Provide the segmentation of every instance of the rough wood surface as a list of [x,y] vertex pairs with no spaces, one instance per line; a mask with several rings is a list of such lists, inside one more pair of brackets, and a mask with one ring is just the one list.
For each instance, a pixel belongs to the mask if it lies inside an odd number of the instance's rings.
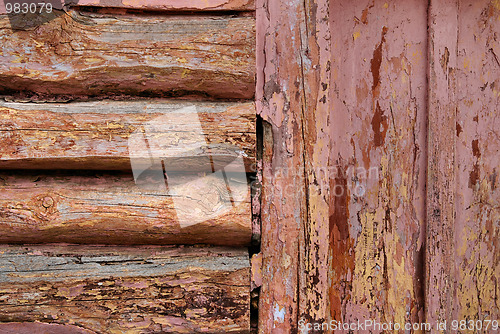
[[[456,138],[456,176],[454,242],[451,246],[456,246],[452,257],[456,269],[454,277],[457,281],[456,287],[453,319],[484,320],[500,320],[500,191],[499,187],[500,157],[500,1],[473,0],[459,1],[457,58],[456,65],[457,72],[456,77],[459,89],[457,93]],[[482,331],[476,330],[475,333],[492,333],[484,327]]]
[[259,0],[256,2],[257,28],[257,79],[256,98],[257,112],[264,120],[263,130],[264,134],[262,164],[261,240],[262,266],[262,284],[259,302],[259,333],[297,333],[299,268],[299,246],[305,215],[304,178],[294,172],[303,164],[303,118],[302,110],[304,106],[300,60],[305,49],[300,46],[301,36],[299,31],[303,26],[303,1]]
[[14,31],[10,29],[11,24],[21,28],[31,22],[21,16],[9,18],[5,15],[0,15],[0,41],[2,56],[0,60],[0,94],[15,95],[19,93],[32,92],[40,99],[56,96],[68,99],[77,97],[123,95],[162,96],[197,95],[231,99],[246,99],[254,97],[255,55],[255,38],[254,17],[202,16],[107,15],[71,11],[67,13],[56,15],[47,23]]
[[216,11],[220,10],[241,11],[248,11],[255,10],[255,5],[254,0],[166,0],[79,0],[77,5],[82,6],[111,7],[150,10],[183,11]]
[[[382,323],[414,324],[424,321],[423,281],[425,214],[427,95],[426,71],[427,67],[427,2],[418,0],[400,2],[380,1],[360,1],[350,2],[335,0],[332,5],[339,10],[331,11],[332,33],[332,84],[329,88],[332,100],[331,126],[332,150],[330,165],[333,173],[330,189],[329,256],[329,311],[331,319],[347,323],[370,320]],[[373,333],[383,332],[371,328]]]
[[349,324],[371,320],[381,322],[415,323],[423,320],[423,253],[425,217],[426,75],[427,6],[423,1],[410,1],[396,4],[380,1],[334,2],[320,1],[263,1],[257,2],[257,111],[265,120],[264,135],[262,208],[262,280],[259,326],[260,333],[328,332],[323,328],[303,327],[315,323],[329,323],[334,320]]
[[[426,311],[426,320],[433,323],[453,320],[453,296],[457,279],[454,269],[453,258],[456,254],[453,246],[455,223],[455,170],[456,112],[457,108],[456,91],[457,87],[456,76],[457,60],[458,20],[458,0],[435,0],[430,2],[429,11],[429,49],[428,150],[427,183],[427,204],[426,255],[426,278],[427,282],[425,291]],[[436,331],[442,333],[449,333],[449,331]]]
[[95,334],[95,332],[73,325],[66,325],[49,323],[33,322],[8,322],[6,323],[0,323],[0,333],[5,334],[70,334]]
[[[432,28],[430,32],[430,47],[434,54],[430,79],[431,97],[438,97],[430,100],[429,131],[429,162],[435,161],[437,165],[430,165],[429,172],[437,181],[429,180],[428,188],[437,195],[428,198],[428,256],[427,260],[429,276],[426,306],[428,320],[459,321],[472,321],[474,325],[486,320],[498,320],[500,316],[500,287],[498,283],[500,278],[500,193],[498,189],[498,169],[500,165],[500,121],[498,113],[500,102],[500,45],[498,40],[500,33],[500,3],[496,1],[461,1],[452,2],[431,2]],[[492,333],[493,329],[484,327],[480,329],[472,327],[474,333]],[[453,331],[439,331],[444,334]]]
[[[248,253],[246,249],[141,247],[137,248],[94,246],[49,246],[1,246],[0,251],[0,321],[12,324],[0,324],[0,330],[14,326],[13,322],[41,322],[67,325],[77,333],[249,333],[250,282]],[[64,333],[71,332],[69,327]]]
[[[114,101],[89,102],[58,104],[10,103],[0,102],[0,168],[47,169],[128,170],[132,168],[131,159],[149,161],[151,157],[168,159],[164,167],[170,170],[195,170],[202,171],[206,169],[206,160],[211,159],[215,169],[225,168],[234,171],[245,172],[244,161],[248,169],[252,168],[255,158],[255,107],[253,103],[213,103],[173,102],[149,100],[120,102]],[[132,140],[142,135],[143,131],[148,144],[144,147]]]
[[228,174],[224,177],[215,173],[207,175],[169,175],[167,192],[164,178],[156,179],[157,174],[138,179],[136,183],[130,174],[92,174],[80,176],[26,174],[16,173],[0,173],[0,243],[31,243],[54,242],[116,244],[183,244],[250,245],[252,232],[250,196],[245,176]]

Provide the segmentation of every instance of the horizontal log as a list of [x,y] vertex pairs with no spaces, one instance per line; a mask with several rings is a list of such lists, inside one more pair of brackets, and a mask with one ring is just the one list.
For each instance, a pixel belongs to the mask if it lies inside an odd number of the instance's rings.
[[0,102],[0,168],[43,169],[83,169],[106,170],[130,170],[143,162],[150,165],[150,158],[163,159],[166,170],[211,171],[212,167],[217,170],[222,169],[245,172],[244,162],[248,170],[255,161],[255,103],[236,103],[136,101],[101,101],[95,102],[41,104],[29,103],[12,103]]
[[0,71],[0,94],[13,95],[26,92],[35,92],[38,97],[63,96],[69,99],[88,96],[130,95],[167,97],[185,95],[199,95],[230,99],[250,99],[254,96],[255,64],[255,19],[250,17],[213,16],[112,15],[71,11],[67,13],[55,11],[51,14],[37,14],[37,20],[46,24],[36,26],[36,22],[23,16],[0,15],[1,46]]
[[82,6],[111,7],[149,10],[183,11],[216,11],[220,10],[237,11],[250,11],[255,10],[255,4],[254,0],[178,0],[174,1],[156,0],[79,0],[77,5]]
[[[248,251],[244,249],[207,248],[129,247],[81,246],[70,245],[60,246],[51,245],[29,246],[0,246],[0,322],[0,333],[5,328],[53,329],[64,333],[249,333],[250,284]],[[36,321],[33,325],[22,324]],[[68,326],[64,332],[62,325]]]
[[218,172],[205,175],[181,173],[167,175],[168,179],[157,173],[143,175],[135,182],[131,174],[88,174],[79,176],[69,175],[43,175],[14,173],[0,173],[0,243],[45,243],[50,242],[113,244],[204,244],[241,246],[250,244],[252,231],[251,226],[251,210],[249,188],[244,174]]

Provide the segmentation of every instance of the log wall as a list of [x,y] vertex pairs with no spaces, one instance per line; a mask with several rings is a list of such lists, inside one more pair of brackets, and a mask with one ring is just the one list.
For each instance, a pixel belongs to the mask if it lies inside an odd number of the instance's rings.
[[[311,333],[338,332],[329,324],[355,324],[366,321],[382,324],[411,325],[406,332],[419,333],[490,333],[492,328],[452,329],[453,322],[480,325],[499,318],[498,203],[497,185],[498,151],[498,61],[499,7],[497,1],[414,1],[396,2],[374,1],[261,1],[257,1],[257,110],[264,122],[262,225],[262,278],[260,313],[259,332],[306,332]],[[399,331],[374,327],[352,332],[382,333]],[[437,321],[447,323],[447,329],[437,328]]]
[[[204,164],[199,162],[211,158],[216,165],[216,169],[226,168],[231,169],[228,165],[239,156],[243,156],[247,169],[254,168],[256,139],[255,124],[255,108],[253,103],[195,102],[178,102],[166,100],[145,100],[141,101],[108,101],[38,104],[0,102],[0,140],[3,144],[0,148],[0,168],[46,169],[115,170],[132,170],[131,158],[149,160],[150,156],[173,160],[165,166],[172,171],[196,170],[204,171]],[[142,132],[149,143],[149,148],[136,145],[133,140]],[[239,165],[240,171],[245,171],[245,167]],[[200,147],[194,148],[197,143]]]
[[254,96],[255,78],[254,61],[255,47],[254,19],[250,17],[195,15],[127,15],[101,14],[74,10],[45,18],[46,23],[39,26],[23,26],[29,23],[22,15],[14,16],[0,15],[0,42],[2,46],[2,56],[0,60],[0,95],[16,95],[20,89],[23,97],[34,99],[49,99],[54,96],[64,100],[79,98],[131,95],[175,97],[185,95],[231,99],[250,99]]
[[[43,247],[21,246],[2,246],[0,252],[0,277],[1,287],[0,310],[0,331],[20,330],[16,333],[30,333],[36,326],[18,324],[29,322],[60,323],[64,333],[222,333],[249,333],[249,264],[247,251],[242,249],[141,247],[65,246],[48,245]],[[58,326],[39,326],[39,328],[56,332]]]
[[5,4],[0,4],[0,181],[0,333],[250,333],[251,292],[249,245],[259,243],[252,219],[252,199],[249,178],[255,172],[256,158],[255,73],[255,5],[253,0],[165,1],[51,1],[55,11],[48,13],[6,15]]

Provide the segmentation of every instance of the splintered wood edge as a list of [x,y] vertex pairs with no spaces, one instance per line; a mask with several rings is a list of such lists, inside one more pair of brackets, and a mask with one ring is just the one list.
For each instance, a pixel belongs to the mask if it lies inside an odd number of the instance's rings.
[[[232,249],[220,247],[210,248],[180,248],[155,246],[141,247],[130,247],[83,245],[38,245],[8,246],[0,246],[0,283],[20,283],[44,281],[82,280],[87,279],[97,280],[101,278],[118,277],[154,277],[179,272],[214,271],[236,271],[241,269],[250,268],[249,255],[246,249]],[[50,275],[45,274],[50,271]]]

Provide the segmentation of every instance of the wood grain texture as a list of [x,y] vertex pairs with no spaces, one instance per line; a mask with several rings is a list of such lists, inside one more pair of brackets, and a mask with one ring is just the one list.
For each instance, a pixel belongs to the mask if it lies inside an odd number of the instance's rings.
[[[424,277],[426,150],[427,102],[427,2],[418,0],[400,2],[378,1],[336,1],[331,3],[332,55],[332,81],[329,90],[332,101],[330,118],[332,123],[330,132],[332,140],[329,231],[329,311],[331,319],[347,323],[354,323],[372,320],[381,323],[419,323],[424,321],[423,281]],[[381,333],[378,329],[369,328],[366,332]]]
[[[500,32],[500,1],[468,1],[458,1],[458,36],[455,68],[450,63],[450,71],[456,71],[457,95],[456,125],[450,124],[450,135],[455,137],[455,208],[454,237],[453,242],[448,245],[453,255],[451,259],[455,269],[453,278],[455,282],[452,319],[483,320],[500,319],[500,191],[498,187],[500,166]],[[492,333],[484,328],[480,330],[470,331],[476,333]],[[440,136],[444,136],[442,129]]]
[[[331,89],[332,78],[331,63],[333,50],[330,42],[332,35],[330,16],[330,2],[326,0],[315,0],[304,3],[303,14],[303,21],[297,32],[300,36],[301,42],[301,57],[300,61],[301,75],[299,88],[303,105],[301,106],[302,132],[304,151],[303,173],[300,177],[304,179],[304,187],[303,194],[307,205],[305,219],[301,228],[301,233],[299,245],[299,265],[298,276],[299,280],[298,299],[298,320],[308,323],[317,322],[321,323],[326,322],[330,319],[328,312],[328,287],[329,283],[328,266],[330,200],[331,192],[330,186],[331,172],[329,168],[332,150],[331,129],[334,124],[330,115],[332,108],[331,98],[328,93]],[[301,174],[302,166],[296,169],[296,173]]]
[[48,334],[46,333],[55,334],[95,334],[95,332],[73,325],[65,325],[49,323],[33,322],[8,322],[6,323],[0,323],[0,333],[5,334]]
[[299,254],[299,244],[303,241],[301,233],[306,217],[306,205],[304,191],[304,178],[296,172],[298,167],[303,166],[304,142],[303,135],[303,117],[302,110],[304,106],[303,93],[301,85],[303,81],[300,62],[304,49],[300,46],[302,36],[299,31],[303,26],[303,1],[260,0],[256,1],[257,28],[257,77],[256,100],[257,112],[263,119],[262,193],[261,218],[262,285],[259,302],[259,333],[298,333],[297,320],[298,316]]
[[[426,287],[425,291],[426,309],[426,320],[433,323],[453,320],[453,299],[457,282],[453,260],[455,253],[453,245],[455,221],[455,184],[456,116],[457,104],[456,93],[457,85],[456,76],[457,62],[458,18],[458,1],[453,0],[445,1],[431,1],[429,9],[429,91],[428,108],[429,112],[428,129],[427,205],[426,254]],[[435,332],[444,333],[451,332],[442,330]]]
[[250,11],[255,10],[255,5],[254,0],[172,0],[90,0],[79,0],[77,5],[82,6],[109,7],[148,10],[184,11]]
[[[423,321],[423,267],[425,214],[426,78],[426,3],[419,1],[391,4],[382,1],[344,2],[309,1],[305,2],[258,1],[257,6],[257,111],[264,119],[263,187],[262,194],[262,282],[259,325],[260,333],[295,333],[303,325],[334,320],[346,323],[369,320],[403,324]],[[322,328],[303,329],[310,333],[327,332]]]
[[[245,166],[250,169],[255,161],[255,107],[253,103],[228,103],[176,102],[148,100],[149,101],[108,101],[56,104],[12,103],[0,102],[0,168],[45,169],[130,170],[133,166],[130,159],[149,161],[152,157],[166,159],[165,169],[180,171],[191,170],[205,171],[208,158],[217,170],[224,168],[245,173]],[[133,139],[144,133],[147,144],[143,147]]]
[[[249,333],[249,319],[250,287],[248,251],[243,249],[205,248],[173,248],[145,246],[138,248],[94,246],[29,246],[2,246],[0,250],[0,321],[12,324],[0,324],[0,331],[16,322],[39,322],[65,325],[73,328],[76,333]],[[69,327],[65,333],[71,332]]]
[[168,174],[168,189],[162,174],[147,175],[135,181],[130,174],[91,174],[79,176],[65,175],[22,174],[18,172],[0,174],[0,243],[32,243],[55,242],[111,244],[185,244],[250,245],[252,232],[250,196],[245,177],[228,173],[224,177],[216,173],[207,175],[199,174]]
[[[22,16],[9,18],[5,15],[0,15],[0,41],[2,56],[0,60],[0,94],[8,95],[36,93],[35,98],[43,99],[55,96],[68,99],[80,97],[120,95],[165,96],[196,95],[229,99],[248,99],[254,97],[255,75],[255,35],[254,18],[248,17],[183,15],[179,16],[129,15],[111,15],[71,11],[67,13],[43,14],[39,15],[55,15],[46,24],[30,27]],[[20,28],[13,32],[11,24]]]

